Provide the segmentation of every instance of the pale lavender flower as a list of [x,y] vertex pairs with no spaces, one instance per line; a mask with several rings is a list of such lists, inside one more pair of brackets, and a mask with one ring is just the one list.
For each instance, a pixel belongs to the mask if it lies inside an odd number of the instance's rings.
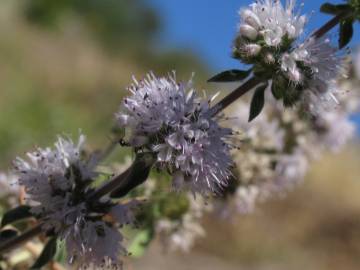
[[211,99],[207,100],[198,98],[195,91],[191,85],[191,81],[187,83],[177,83],[174,75],[158,78],[150,72],[147,78],[139,82],[134,79],[134,83],[128,90],[133,94],[124,100],[122,108],[116,115],[118,124],[130,133],[127,140],[130,145],[134,147],[136,151],[151,151],[157,154],[157,167],[167,169],[173,176],[173,184],[176,190],[189,189],[195,193],[219,192],[223,186],[227,185],[227,180],[231,173],[230,168],[232,164],[230,153],[230,146],[228,142],[232,134],[230,129],[222,128],[218,123],[220,116],[213,117],[214,110],[210,108]]
[[32,213],[43,216],[43,221],[50,226],[56,229],[60,228],[64,217],[68,211],[68,205],[71,205],[70,201],[72,200],[71,195],[76,184],[83,184],[87,189],[91,178],[97,176],[93,169],[94,161],[85,161],[81,159],[81,151],[85,138],[82,134],[79,139],[79,142],[76,146],[71,140],[67,140],[60,137],[55,144],[55,149],[48,148],[44,149],[39,148],[34,152],[27,153],[28,161],[18,158],[14,161],[15,171],[19,177],[18,183],[24,187],[26,192],[26,198],[32,206]]
[[[69,263],[75,265],[80,269],[88,269],[91,265],[100,268],[109,266],[110,260],[112,269],[121,269],[120,255],[127,254],[122,244],[123,237],[119,231],[118,226],[131,223],[134,217],[132,213],[134,203],[116,205],[107,199],[96,200],[91,202],[87,201],[88,196],[93,190],[91,185],[98,175],[95,170],[97,160],[93,158],[85,158],[82,152],[85,138],[82,134],[77,145],[71,139],[58,138],[54,149],[48,148],[44,149],[39,148],[34,152],[28,154],[28,160],[17,158],[14,163],[16,172],[18,176],[20,185],[24,186],[28,202],[31,206],[31,210],[43,223],[43,230],[52,232],[57,234],[59,238],[65,240],[69,258]],[[102,219],[106,216],[112,217],[111,222],[106,222]]]
[[257,202],[259,199],[260,192],[262,191],[260,186],[254,185],[250,185],[248,186],[242,186],[238,187],[234,195],[234,199],[235,207],[238,213],[243,214],[249,214],[254,212],[257,204]]
[[299,84],[303,86],[303,106],[313,113],[318,114],[319,108],[326,108],[330,106],[335,107],[339,103],[336,97],[338,89],[336,86],[336,79],[341,75],[342,67],[342,61],[341,56],[338,52],[337,48],[333,47],[329,38],[324,38],[318,39],[311,37],[295,48],[292,52],[283,54],[281,61],[281,69],[294,84]]
[[314,125],[317,132],[317,138],[321,146],[322,144],[325,148],[336,152],[342,149],[344,145],[350,141],[350,139],[354,137],[356,131],[356,127],[354,122],[349,119],[349,115],[341,111],[323,112],[320,117],[316,118]]
[[242,214],[247,214],[251,213],[255,210],[258,203],[268,200],[269,198],[282,196],[302,182],[308,170],[308,156],[299,149],[295,149],[292,154],[277,154],[271,161],[276,165],[271,174],[269,174],[267,179],[259,182],[255,181],[248,185],[240,185],[237,189],[235,194],[233,203],[236,211]]
[[212,207],[211,204],[205,203],[205,201],[200,198],[195,199],[192,194],[188,194],[189,208],[179,219],[171,219],[163,218],[157,221],[155,226],[156,231],[159,236],[161,241],[165,248],[171,251],[176,251],[189,252],[194,245],[196,240],[201,237],[204,237],[206,233],[204,229],[201,224],[201,220],[206,212],[211,211]]
[[264,40],[267,46],[276,47],[280,45],[286,39],[293,40],[300,36],[303,32],[307,19],[305,15],[301,15],[296,10],[296,0],[287,0],[285,6],[282,5],[281,1],[263,0],[259,1],[255,1],[255,3],[251,4],[249,8],[241,9],[239,12],[241,18],[241,22],[239,25],[239,34],[251,40],[255,40],[259,36]]
[[282,192],[288,190],[290,190],[302,182],[308,170],[309,162],[308,158],[301,148],[295,148],[291,154],[284,154],[278,158],[275,169],[274,183],[273,186],[274,191],[278,192]]

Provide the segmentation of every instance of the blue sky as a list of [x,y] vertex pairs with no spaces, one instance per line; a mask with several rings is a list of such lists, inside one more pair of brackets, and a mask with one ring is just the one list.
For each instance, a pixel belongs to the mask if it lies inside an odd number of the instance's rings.
[[[239,20],[237,12],[240,7],[244,7],[253,2],[249,0],[154,0],[147,0],[159,13],[163,24],[163,28],[158,37],[161,45],[165,47],[176,48],[193,51],[216,72],[227,69],[239,67],[239,62],[230,57],[230,49],[236,30],[236,26]],[[308,32],[313,31],[332,17],[319,13],[320,5],[326,1],[308,0],[304,0],[303,12],[309,14],[315,11],[311,16],[308,26]],[[357,24],[354,38],[350,46],[360,43],[360,36],[359,25]],[[327,2],[336,3],[341,3],[341,0],[330,0]],[[360,117],[357,117],[357,121],[360,128]]]

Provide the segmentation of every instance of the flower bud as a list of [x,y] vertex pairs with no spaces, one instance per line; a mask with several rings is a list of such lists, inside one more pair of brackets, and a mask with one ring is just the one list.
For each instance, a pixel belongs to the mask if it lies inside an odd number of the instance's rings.
[[301,82],[302,78],[301,72],[296,68],[292,69],[288,71],[288,76],[290,80],[297,83]]
[[260,53],[261,49],[261,48],[262,47],[257,44],[249,44],[245,45],[243,49],[245,54],[247,55],[245,56],[256,56]]
[[258,35],[258,31],[256,29],[249,25],[245,24],[246,25],[241,25],[239,29],[240,30],[240,34],[245,37],[251,40],[255,40],[256,39]]
[[264,61],[268,64],[273,64],[275,61],[275,59],[273,55],[274,54],[268,53],[265,55],[265,57]]
[[248,9],[245,9],[240,11],[240,15],[244,22],[249,25],[253,27],[253,28],[259,30],[261,26],[261,22],[258,16],[252,11]]

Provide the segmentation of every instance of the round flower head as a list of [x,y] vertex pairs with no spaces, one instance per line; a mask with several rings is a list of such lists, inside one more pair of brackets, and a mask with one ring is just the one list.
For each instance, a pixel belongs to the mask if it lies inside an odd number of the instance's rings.
[[240,34],[246,33],[246,28],[256,32],[255,39],[259,34],[259,38],[263,39],[267,46],[278,46],[287,39],[292,40],[296,38],[302,34],[306,20],[306,16],[300,16],[295,10],[296,5],[295,0],[287,0],[285,6],[282,5],[281,1],[277,0],[260,0],[250,5],[250,7],[245,9],[241,9],[239,13],[242,21],[239,26]]
[[254,63],[261,52],[265,55],[275,54],[284,49],[291,47],[293,41],[303,33],[307,18],[303,15],[301,16],[296,10],[296,5],[295,0],[286,1],[286,6],[282,5],[281,1],[265,0],[260,0],[252,4],[247,8],[239,10],[241,21],[238,27],[238,34],[234,46],[234,57],[238,58],[247,63]]
[[340,74],[342,70],[341,55],[336,48],[332,46],[329,38],[318,38],[311,36],[302,43],[298,41],[303,33],[307,18],[296,11],[296,5],[295,0],[286,1],[286,6],[282,5],[281,1],[267,0],[261,0],[254,3],[248,8],[240,10],[241,22],[239,26],[239,33],[234,41],[233,56],[245,63],[254,65],[252,69],[254,76],[261,80],[270,82],[272,86],[271,90],[276,99],[281,99],[286,107],[300,105],[304,110],[314,115],[318,113],[320,107],[334,107],[337,103],[336,94],[337,89],[334,85],[334,81]]
[[311,37],[297,47],[290,53],[283,54],[281,61],[281,69],[292,83],[302,87],[297,87],[299,91],[303,91],[302,99],[303,106],[312,113],[316,114],[320,108],[325,108],[332,104],[337,106],[338,102],[336,97],[337,93],[336,80],[340,73],[341,75],[342,65],[341,57],[338,53],[336,48],[331,45],[330,39],[326,38],[317,39],[313,37]]
[[[132,215],[123,213],[133,208],[133,204],[117,205],[108,200],[97,200],[87,201],[88,195],[94,190],[90,186],[98,174],[94,171],[97,161],[93,158],[85,158],[82,152],[85,137],[81,135],[76,145],[72,140],[59,137],[53,150],[49,148],[43,149],[39,148],[34,152],[28,154],[28,160],[17,158],[14,163],[19,184],[24,186],[27,200],[31,206],[31,212],[43,222],[43,230],[48,233],[54,234],[65,240],[69,257],[69,263],[78,265],[78,269],[85,269],[90,265],[103,266],[104,262],[110,260],[114,269],[120,269],[121,265],[119,258],[120,253],[124,254],[125,250],[121,243],[122,237],[116,226],[127,223]],[[104,222],[104,216],[113,216],[112,222]]]
[[194,192],[204,193],[211,192],[219,192],[227,183],[227,179],[230,175],[230,167],[232,163],[230,155],[230,147],[227,143],[232,133],[230,129],[220,127],[218,123],[219,117],[213,117],[213,111],[210,107],[211,100],[198,99],[190,83],[176,83],[175,75],[159,78],[150,73],[146,78],[138,83],[135,79],[133,84],[128,90],[133,94],[124,100],[121,111],[115,115],[119,125],[127,129],[130,133],[128,143],[135,148],[135,151],[150,151],[156,153],[157,157],[156,165],[160,168],[167,169],[173,176],[173,184],[176,190],[187,188]]

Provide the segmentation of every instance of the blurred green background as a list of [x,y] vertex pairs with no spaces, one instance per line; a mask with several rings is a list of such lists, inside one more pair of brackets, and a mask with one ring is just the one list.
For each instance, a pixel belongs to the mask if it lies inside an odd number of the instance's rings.
[[[143,0],[1,0],[0,8],[0,169],[7,170],[13,158],[36,146],[46,146],[53,142],[57,134],[71,134],[75,137],[81,129],[87,136],[91,148],[100,149],[108,143],[114,115],[125,93],[125,87],[131,83],[131,75],[141,78],[149,69],[160,75],[175,69],[180,79],[189,79],[192,72],[196,72],[195,83],[200,88],[207,87],[205,80],[210,75],[209,68],[189,50],[169,49],[164,51],[154,38],[162,27],[158,13]],[[138,260],[126,259],[127,269],[164,269],[183,270],[247,269],[251,270],[294,269],[360,269],[360,167],[359,146],[355,144],[339,155],[328,155],[322,160],[315,162],[304,185],[283,199],[274,200],[265,204],[253,215],[236,217],[232,220],[222,220],[215,216],[209,216],[203,221],[209,233],[206,238],[199,240],[194,250],[188,254],[167,254],[155,240],[144,257]],[[111,159],[120,159],[125,153],[118,150]]]
[[163,74],[176,69],[179,78],[189,79],[193,70],[197,71],[197,81],[203,81],[207,72],[205,66],[190,53],[176,50],[159,51],[151,39],[160,26],[155,12],[149,8],[140,0],[123,1],[111,0],[92,0],[88,1],[56,0],[1,0],[0,5],[0,105],[1,109],[0,124],[0,149],[2,156],[0,166],[5,169],[16,153],[20,153],[36,145],[44,146],[55,140],[55,135],[63,133],[77,135],[80,128],[86,135],[94,148],[102,148],[109,140],[110,130],[113,124],[113,115],[117,110],[125,91],[125,87],[130,84],[132,74],[140,78],[151,70],[158,74]]

